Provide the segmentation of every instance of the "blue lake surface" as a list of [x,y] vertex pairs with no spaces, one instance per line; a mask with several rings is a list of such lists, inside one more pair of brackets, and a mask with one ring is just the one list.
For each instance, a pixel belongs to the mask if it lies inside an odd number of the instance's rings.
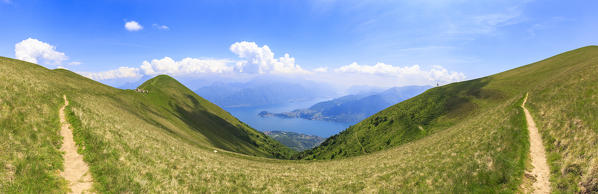
[[316,100],[284,104],[280,105],[259,106],[253,107],[229,108],[223,108],[243,122],[260,131],[271,131],[275,130],[282,131],[288,131],[312,135],[315,135],[326,138],[336,134],[346,129],[351,124],[347,123],[343,123],[326,121],[301,119],[295,118],[291,119],[287,119],[272,117],[263,118],[258,115],[259,112],[264,111],[277,113],[282,112],[286,112],[301,108],[307,108],[316,103],[324,101],[329,99],[318,99]]

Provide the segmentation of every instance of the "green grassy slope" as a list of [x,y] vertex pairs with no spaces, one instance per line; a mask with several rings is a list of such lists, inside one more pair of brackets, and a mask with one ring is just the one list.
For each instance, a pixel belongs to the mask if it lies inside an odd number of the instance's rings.
[[488,108],[503,104],[508,99],[519,96],[526,91],[530,92],[530,106],[542,133],[549,153],[549,161],[552,167],[553,190],[567,192],[582,191],[598,191],[598,149],[596,145],[598,128],[598,107],[596,103],[598,91],[598,46],[590,46],[564,53],[542,61],[488,77],[448,85],[431,89],[419,96],[393,106],[376,114],[335,136],[328,139],[317,148],[298,154],[301,159],[325,159],[340,158],[365,154],[410,142],[436,132],[457,125],[481,114],[489,114]]
[[[541,77],[542,79],[534,80],[530,78],[521,82],[535,82],[530,89],[529,108],[543,137],[544,144],[547,150],[548,163],[551,168],[551,184],[553,191],[560,193],[582,192],[587,193],[598,193],[598,47],[594,46],[580,49],[562,54],[556,57],[545,60],[541,63],[518,69],[511,73],[519,75]],[[529,75],[529,72],[537,72],[537,75]]]
[[[124,191],[140,188],[129,173],[134,173],[129,169],[124,169],[119,162],[123,156],[130,154],[139,154],[134,146],[125,146],[115,145],[110,140],[115,136],[126,134],[133,135],[126,130],[116,130],[114,126],[124,122],[134,124],[138,127],[145,125],[152,125],[154,130],[174,138],[170,141],[181,141],[199,148],[225,150],[262,157],[288,158],[294,151],[276,141],[244,124],[222,109],[200,97],[173,79],[167,76],[159,76],[144,83],[142,87],[150,92],[146,94],[127,90],[119,90],[96,82],[66,70],[49,70],[37,65],[7,58],[0,58],[0,143],[0,191],[59,191],[65,189],[64,180],[56,174],[62,167],[62,157],[60,152],[61,138],[58,133],[59,125],[57,110],[61,105],[60,96],[65,93],[73,105],[68,107],[69,119],[75,128],[77,142],[85,145],[84,158],[90,163],[92,172],[99,183],[111,185],[119,183],[121,187],[109,188]],[[91,124],[77,116],[78,112],[86,110],[92,107],[101,107],[102,114],[113,115],[125,119],[118,122],[105,122],[101,119],[96,120]],[[92,124],[100,124],[108,131],[86,130]]]
[[[278,142],[255,130],[239,120],[221,108],[197,95],[174,79],[165,75],[161,75],[145,82],[139,88],[149,91],[147,94],[141,94],[142,109],[148,110],[151,112],[159,112],[161,117],[169,117],[168,120],[172,122],[179,122],[194,130],[193,132],[174,132],[185,138],[194,132],[198,132],[204,136],[203,139],[216,147],[227,150],[252,155],[269,157],[288,158],[293,152]],[[189,138],[189,140],[194,142],[195,138]],[[163,114],[167,112],[172,114]]]
[[21,69],[23,62],[4,58],[0,58],[0,193],[39,193],[40,191],[53,192],[63,191],[66,187],[65,181],[55,172],[62,169],[63,161],[59,150],[63,139],[59,134],[59,126],[58,109],[62,103],[56,94],[59,90],[44,80],[54,80],[53,75],[45,74],[49,70],[36,65],[30,65]]
[[469,81],[451,84],[447,86],[433,88],[420,95],[390,107],[368,118],[340,133],[328,139],[315,149],[301,153],[300,158],[305,159],[332,159],[359,155],[374,152],[406,143],[425,136],[438,130],[443,129],[467,118],[467,116],[474,115],[479,108],[475,101],[494,102],[504,100],[500,92],[484,88],[492,78],[483,78]]
[[[0,58],[0,192],[7,193],[22,191],[61,191],[65,189],[64,182],[56,173],[62,166],[60,157],[57,113],[63,93],[70,99],[69,118],[74,127],[75,140],[86,148],[81,150],[90,167],[97,191],[114,193],[131,192],[260,192],[264,193],[285,192],[337,192],[462,193],[466,192],[487,193],[507,193],[520,192],[529,146],[523,111],[519,106],[525,93],[529,92],[528,104],[545,142],[550,160],[553,190],[564,192],[591,190],[597,187],[598,119],[596,102],[598,87],[598,47],[593,46],[570,51],[542,61],[484,78],[434,88],[418,96],[394,106],[371,117],[330,139],[323,145],[309,152],[302,153],[302,158],[319,160],[280,160],[235,153],[221,148],[244,150],[247,144],[235,142],[216,144],[211,141],[228,138],[245,139],[240,133],[231,136],[215,135],[195,119],[218,115],[232,126],[238,126],[236,119],[220,114],[218,108],[198,97],[187,98],[188,90],[167,77],[157,77],[155,84],[151,80],[141,86],[151,92],[146,94],[112,88],[63,70],[48,70],[32,64],[5,58]],[[215,126],[221,121],[209,121],[205,124]],[[252,153],[257,155],[269,152],[263,149]],[[321,160],[335,156],[335,160]]]

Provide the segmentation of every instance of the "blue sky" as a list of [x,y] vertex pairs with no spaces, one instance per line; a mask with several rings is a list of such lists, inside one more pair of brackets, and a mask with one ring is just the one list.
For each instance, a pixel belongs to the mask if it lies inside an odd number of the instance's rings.
[[[336,80],[336,83],[347,83],[342,78],[353,77],[359,83],[389,86],[415,84],[430,84],[436,80],[447,83],[489,75],[533,62],[569,50],[598,43],[598,1],[559,1],[553,0],[537,1],[475,1],[453,0],[391,1],[360,1],[310,0],[258,1],[103,1],[0,0],[0,25],[2,29],[0,39],[0,55],[17,59],[16,47],[21,41],[21,56],[37,58],[36,62],[50,68],[63,67],[106,83],[120,83],[137,79],[144,75],[171,74],[176,77],[209,77],[213,79],[251,77],[266,75],[305,77],[318,81]],[[131,31],[124,28],[127,22],[136,22],[142,29]],[[44,59],[44,53],[53,51],[66,57]],[[26,41],[29,37],[37,41]],[[143,69],[144,61],[149,64]]]

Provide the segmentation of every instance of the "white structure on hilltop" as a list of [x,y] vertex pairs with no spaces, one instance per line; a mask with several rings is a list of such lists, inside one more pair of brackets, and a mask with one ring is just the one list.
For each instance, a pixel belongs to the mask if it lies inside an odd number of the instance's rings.
[[149,93],[149,91],[138,88],[137,89],[136,87],[135,92],[142,93]]

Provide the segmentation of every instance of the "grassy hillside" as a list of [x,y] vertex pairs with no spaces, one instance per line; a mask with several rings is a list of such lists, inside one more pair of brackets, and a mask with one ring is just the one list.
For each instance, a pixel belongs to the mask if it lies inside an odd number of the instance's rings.
[[29,64],[22,68],[23,62],[4,58],[0,58],[0,193],[38,193],[42,191],[51,192],[58,192],[66,189],[66,182],[55,172],[62,169],[63,161],[62,156],[59,150],[63,139],[59,134],[59,123],[58,110],[62,103],[58,94],[59,89],[48,82],[56,78],[52,75],[47,75],[48,70],[40,66]]
[[480,109],[474,100],[487,102],[504,100],[502,95],[497,91],[482,88],[489,83],[490,78],[483,78],[464,82],[456,83],[446,86],[433,88],[415,98],[410,99],[388,108],[364,120],[342,132],[328,139],[315,149],[302,153],[300,157],[304,159],[332,159],[359,155],[374,152],[406,143],[453,125],[473,114]]
[[[529,72],[536,72],[538,76],[543,78],[530,88],[529,108],[542,135],[547,151],[548,162],[551,168],[551,182],[553,191],[565,193],[579,192],[598,193],[598,52],[598,47],[592,46],[565,53],[556,57],[548,59],[539,64],[535,64],[528,67],[520,68],[512,72],[514,74],[531,76]],[[524,81],[533,81],[529,79]]]
[[[530,104],[548,150],[550,154],[549,159],[552,166],[552,174],[553,190],[565,192],[588,191],[598,191],[598,151],[597,147],[598,117],[597,107],[598,80],[598,47],[591,46],[564,53],[542,61],[488,77],[448,85],[431,89],[421,95],[388,108],[351,127],[339,134],[328,139],[318,147],[300,154],[299,159],[332,159],[365,154],[407,143],[463,123],[480,115],[489,115],[488,109],[505,103],[505,100],[520,96],[525,90],[530,92]],[[510,149],[502,153],[518,153],[526,150]],[[520,139],[510,139],[514,142],[526,140]],[[498,127],[507,127],[504,125],[494,125]]]
[[[197,95],[174,79],[165,75],[161,75],[145,82],[138,88],[148,91],[148,93],[136,94],[140,97],[142,111],[136,110],[139,112],[149,113],[154,112],[159,114],[149,115],[145,115],[149,117],[156,116],[167,117],[166,119],[171,122],[175,121],[182,126],[186,126],[194,131],[171,131],[178,135],[185,138],[191,142],[197,141],[197,138],[201,138],[205,141],[218,148],[251,155],[269,157],[288,158],[293,152],[278,142],[255,130],[243,123],[221,108]],[[192,137],[198,132],[204,137]],[[186,127],[178,127],[184,129]]]
[[[239,154],[230,150],[258,155],[273,153],[263,146],[248,147],[253,136],[248,132],[217,136],[208,126],[219,126],[224,121],[244,132],[237,120],[193,94],[168,77],[158,77],[140,86],[151,92],[146,94],[114,89],[64,70],[48,70],[36,65],[6,58],[0,58],[0,192],[7,193],[22,191],[64,191],[65,182],[56,172],[62,167],[59,144],[57,111],[64,93],[71,101],[69,119],[75,128],[75,140],[86,148],[81,150],[96,182],[93,187],[100,192],[237,192],[337,192],[462,193],[466,192],[487,193],[507,193],[520,192],[529,146],[524,117],[520,105],[525,93],[529,91],[528,106],[543,136],[550,160],[553,191],[564,192],[597,190],[598,117],[597,113],[598,81],[598,47],[593,46],[570,51],[542,61],[484,78],[437,87],[374,115],[336,136],[330,138],[321,146],[300,155],[304,160],[282,160]],[[221,120],[200,121],[216,114]],[[231,142],[213,143],[227,138],[235,138]],[[272,149],[277,150],[277,144],[270,144]]]
[[[287,158],[294,152],[276,141],[244,124],[222,109],[200,97],[173,79],[167,76],[159,76],[141,85],[148,93],[139,93],[132,90],[119,90],[88,79],[66,70],[49,70],[37,65],[6,58],[0,58],[0,111],[0,176],[0,191],[48,191],[65,189],[64,180],[55,172],[62,169],[62,157],[60,152],[61,138],[58,133],[59,125],[57,110],[62,104],[59,98],[64,93],[72,103],[68,108],[70,120],[74,127],[76,141],[86,147],[83,154],[91,169],[100,191],[104,190],[123,191],[139,189],[141,185],[134,181],[135,170],[121,163],[127,155],[140,156],[126,163],[143,163],[144,153],[138,151],[138,146],[148,146],[153,142],[135,138],[148,130],[162,135],[155,135],[150,138],[170,137],[170,141],[188,144],[198,148],[214,150],[226,150],[255,156]],[[99,117],[91,119],[81,116],[82,112],[90,110]],[[119,121],[103,119],[110,116],[117,117]],[[143,131],[133,131],[128,128],[139,128]]]

